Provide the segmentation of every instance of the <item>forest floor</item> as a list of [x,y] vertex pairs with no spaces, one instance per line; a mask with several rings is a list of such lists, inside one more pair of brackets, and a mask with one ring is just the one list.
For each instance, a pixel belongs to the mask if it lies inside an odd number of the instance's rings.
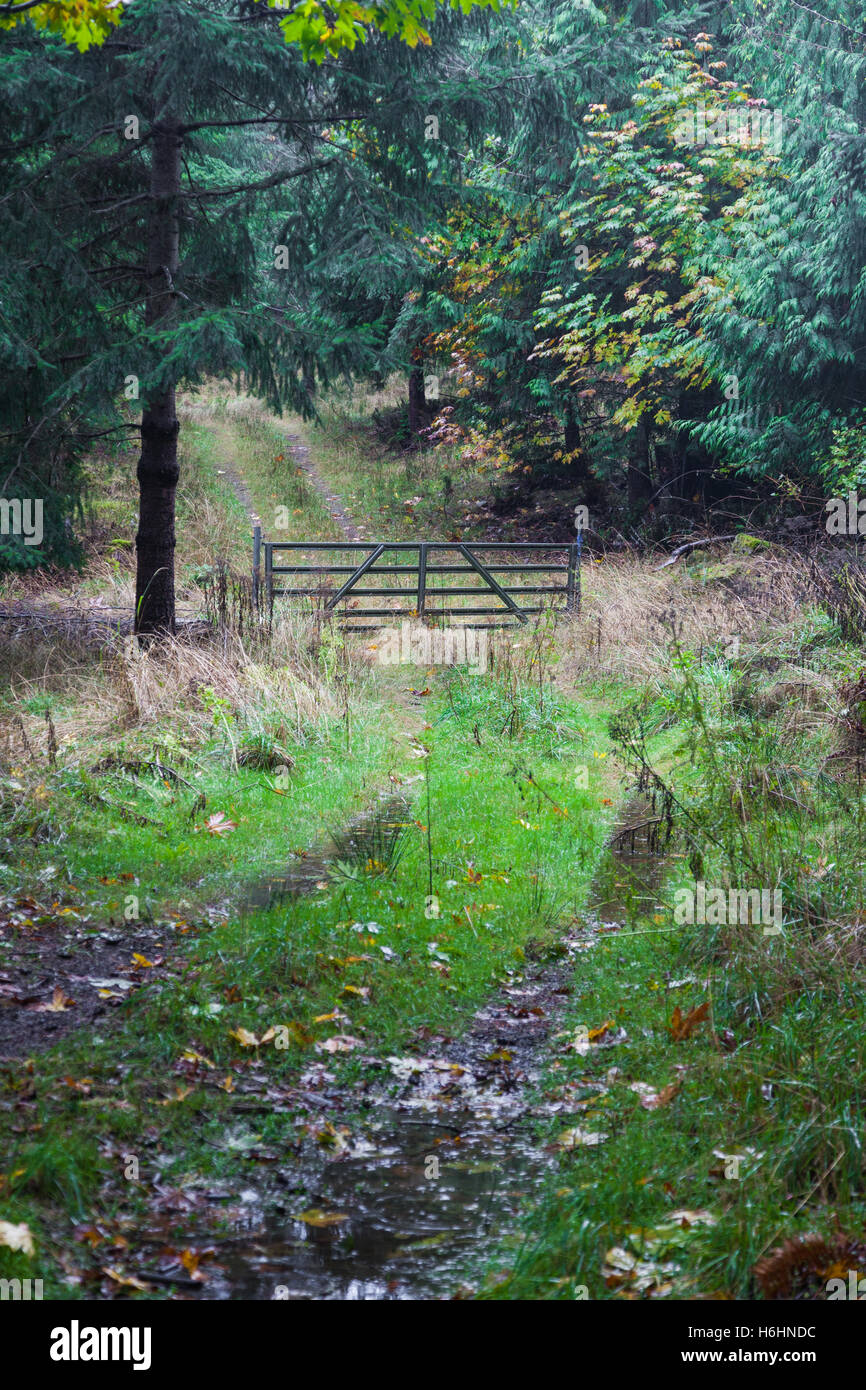
[[[49,1298],[311,1297],[676,1298],[824,1297],[829,1272],[864,1262],[861,1129],[863,1059],[860,653],[841,639],[793,556],[748,544],[695,554],[660,574],[639,557],[585,564],[581,616],[497,637],[485,670],[382,665],[376,642],[313,623],[285,605],[271,628],[220,629],[143,652],[127,641],[35,630],[14,634],[4,650],[0,779],[0,1223],[0,1276],[43,1278]],[[255,402],[212,394],[185,402],[178,584],[189,613],[198,612],[215,556],[248,574],[250,520],[285,513],[285,537],[532,536],[537,514],[505,509],[495,477],[384,446],[371,423],[374,401],[338,400],[317,426],[275,421]],[[107,452],[91,460],[95,496],[83,573],[6,582],[0,604],[123,608],[132,595],[129,455]],[[782,891],[782,926],[768,931],[753,917],[683,924],[673,907],[694,883]]]

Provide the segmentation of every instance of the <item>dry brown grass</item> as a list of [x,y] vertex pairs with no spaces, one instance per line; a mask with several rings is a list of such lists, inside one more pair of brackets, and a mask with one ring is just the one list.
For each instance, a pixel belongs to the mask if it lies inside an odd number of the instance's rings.
[[684,563],[657,571],[653,561],[632,555],[591,560],[584,565],[581,615],[568,626],[568,672],[576,679],[585,674],[609,675],[637,683],[650,681],[669,666],[671,638],[698,655],[715,644],[737,638],[741,647],[770,648],[785,627],[791,627],[801,616],[811,593],[806,568],[795,558],[763,554],[744,561],[723,561],[712,566]]
[[[143,650],[133,636],[82,628],[59,634],[31,625],[4,644],[0,681],[0,747],[6,747],[6,760],[42,760],[46,706],[51,709],[61,755],[81,744],[170,728],[175,736],[197,743],[211,735],[215,726],[230,726],[230,736],[261,728],[267,717],[277,714],[296,739],[302,740],[313,725],[340,712],[337,682],[329,678],[319,659],[322,635],[313,623],[287,611],[270,631],[243,640],[230,627],[164,639]],[[362,665],[341,652],[343,684],[357,691]]]

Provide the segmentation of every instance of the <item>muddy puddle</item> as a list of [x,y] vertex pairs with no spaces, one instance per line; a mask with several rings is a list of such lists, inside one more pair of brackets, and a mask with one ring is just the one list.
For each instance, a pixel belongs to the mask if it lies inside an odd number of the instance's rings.
[[246,909],[273,907],[286,900],[312,892],[320,881],[326,880],[343,866],[369,871],[371,866],[381,865],[383,869],[393,865],[400,855],[405,834],[413,825],[410,803],[401,797],[389,795],[380,799],[375,806],[354,818],[347,826],[331,830],[328,844],[320,850],[295,855],[286,870],[268,877],[248,892],[245,902]]
[[[281,1172],[269,1172],[266,1192],[252,1187],[242,1195],[242,1217],[228,1238],[220,1238],[218,1258],[199,1294],[204,1298],[354,1300],[451,1298],[463,1281],[470,1281],[503,1238],[517,1230],[520,1210],[547,1183],[554,1159],[536,1139],[538,1118],[569,1111],[569,1101],[538,1102],[538,1086],[551,1036],[558,1031],[581,955],[602,933],[623,927],[654,907],[662,860],[655,850],[649,810],[635,802],[627,807],[605,854],[584,913],[563,935],[561,953],[552,963],[528,962],[521,976],[496,992],[459,1041],[430,1037],[423,1056],[377,1059],[367,1081],[354,1093],[351,1125],[334,1124],[333,1156],[323,1160],[315,1141],[302,1145],[299,1160]],[[326,1063],[316,1063],[301,1079],[306,1098],[319,1096],[323,1126],[338,1112],[341,1093]],[[575,1101],[592,1093],[590,1081],[572,1097]]]

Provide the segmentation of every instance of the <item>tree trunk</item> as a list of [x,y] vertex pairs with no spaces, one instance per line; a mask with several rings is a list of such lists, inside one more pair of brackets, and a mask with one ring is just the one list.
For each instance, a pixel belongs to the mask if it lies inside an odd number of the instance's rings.
[[420,346],[416,346],[412,353],[412,366],[409,377],[409,399],[408,420],[410,437],[414,440],[423,426],[425,418],[426,404],[423,364],[423,354]]
[[641,423],[639,439],[643,447],[644,463],[642,468],[635,458],[629,458],[627,466],[627,495],[629,506],[644,511],[644,505],[652,495],[652,475],[650,430],[645,418]]
[[[135,626],[136,633],[175,632],[174,554],[175,550],[175,496],[179,473],[177,446],[179,425],[176,414],[175,385],[173,379],[144,403],[141,426],[141,453],[137,469],[140,492],[139,526],[136,538],[137,562]],[[150,188],[151,203],[147,239],[147,272],[145,296],[145,323],[150,328],[171,313],[175,302],[174,280],[179,266],[178,200],[180,181],[182,137],[176,121],[168,119],[154,126]]]

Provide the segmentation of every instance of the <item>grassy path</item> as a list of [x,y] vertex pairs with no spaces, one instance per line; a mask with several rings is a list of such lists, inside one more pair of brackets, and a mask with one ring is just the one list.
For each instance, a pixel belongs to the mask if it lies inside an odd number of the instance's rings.
[[[862,787],[845,766],[841,736],[860,659],[834,628],[770,556],[693,561],[671,576],[591,570],[580,622],[504,640],[487,672],[381,666],[330,629],[279,632],[135,657],[15,648],[0,783],[0,989],[15,1030],[0,1075],[0,1218],[31,1233],[35,1256],[0,1245],[0,1277],[30,1277],[36,1259],[49,1296],[161,1298],[201,1285],[220,1298],[232,1283],[210,1248],[240,1255],[239,1230],[268,1241],[282,1221],[282,1269],[291,1268],[292,1240],[350,1242],[352,1213],[332,1205],[339,1173],[375,1160],[377,1114],[410,1106],[438,1076],[449,1094],[428,1096],[448,1147],[430,1129],[408,1167],[381,1171],[411,1187],[413,1210],[425,1212],[426,1160],[441,1151],[447,1183],[484,1179],[460,1153],[461,1074],[480,1075],[489,1098],[510,1093],[508,1019],[526,1007],[537,971],[574,945],[544,1063],[532,1077],[530,1146],[548,1145],[553,1174],[528,1200],[521,1231],[494,1243],[489,1280],[473,1275],[482,1297],[513,1299],[752,1297],[779,1289],[819,1298],[833,1262],[860,1268],[865,1213],[859,1123],[866,1056],[859,907],[863,899]],[[216,517],[235,535],[241,506],[218,468],[235,460],[259,512],[292,486],[294,536],[334,535],[335,521],[302,471],[286,473],[284,436],[244,415],[217,431],[202,417],[186,435]],[[675,823],[663,881],[616,864],[585,921],[586,895],[623,794],[623,760]],[[683,921],[674,904],[700,883],[780,889],[782,930],[767,935],[757,920]],[[353,829],[387,789],[407,806],[398,832],[352,845]],[[306,895],[255,906],[255,887],[303,864],[317,869]],[[718,596],[744,584],[743,564],[760,603],[733,656],[728,638],[745,609]],[[817,1231],[821,1267],[796,1262],[796,1238]],[[493,1024],[489,1051],[473,1050],[468,1038],[485,1011]],[[676,637],[653,637],[677,605]],[[443,1293],[456,1266],[442,1249]],[[791,706],[809,678],[813,704]]]

